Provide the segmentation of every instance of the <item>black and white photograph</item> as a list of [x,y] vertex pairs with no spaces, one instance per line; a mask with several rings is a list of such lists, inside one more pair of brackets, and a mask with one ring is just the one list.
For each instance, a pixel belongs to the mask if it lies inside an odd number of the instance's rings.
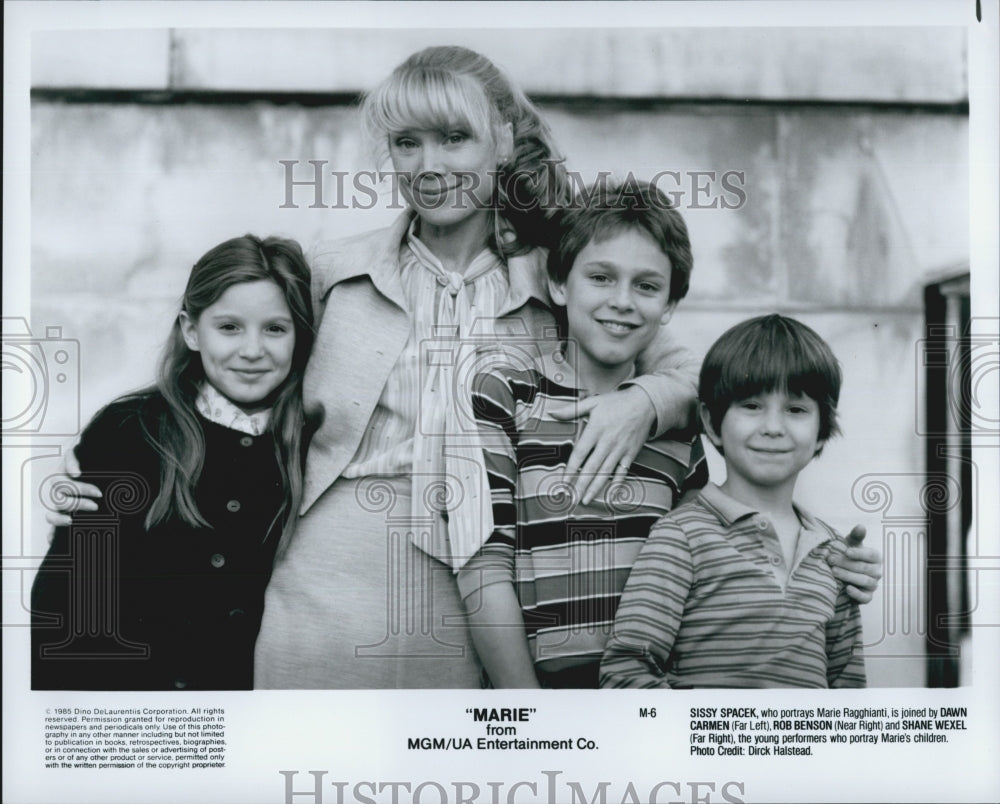
[[991,801],[1000,796],[1000,698],[993,684],[1000,659],[998,193],[998,6],[994,3],[786,2],[764,3],[5,3],[3,384],[4,802],[519,803]]

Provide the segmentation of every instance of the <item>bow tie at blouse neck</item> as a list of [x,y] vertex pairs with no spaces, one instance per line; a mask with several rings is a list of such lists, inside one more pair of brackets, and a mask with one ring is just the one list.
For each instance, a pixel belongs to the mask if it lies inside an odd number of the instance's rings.
[[417,238],[412,224],[406,241],[417,262],[444,288],[436,305],[435,326],[437,332],[450,333],[441,347],[452,355],[452,360],[430,359],[429,353],[420,359],[429,361],[422,383],[418,425],[414,434],[412,474],[412,513],[416,520],[423,515],[432,490],[442,481],[449,490],[441,504],[447,512],[448,543],[446,548],[431,547],[430,552],[451,565],[455,572],[480,548],[493,527],[491,498],[487,482],[482,447],[474,430],[470,432],[468,424],[475,421],[471,404],[471,380],[467,367],[478,367],[476,325],[486,323],[491,331],[495,310],[489,281],[476,282],[501,267],[502,260],[486,248],[472,260],[464,274],[446,270],[436,256]]
[[449,294],[454,298],[468,285],[472,285],[477,280],[501,266],[501,260],[487,248],[479,252],[469,265],[464,273],[446,270],[440,261],[415,234],[412,225],[408,233],[407,242],[419,264],[434,275],[437,282],[448,290]]

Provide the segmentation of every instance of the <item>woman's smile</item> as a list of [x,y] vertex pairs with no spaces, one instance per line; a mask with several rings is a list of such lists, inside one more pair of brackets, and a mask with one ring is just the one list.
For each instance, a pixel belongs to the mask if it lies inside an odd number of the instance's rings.
[[273,369],[269,368],[234,368],[229,370],[250,381],[254,381],[264,375],[269,373]]
[[419,213],[425,222],[434,226],[454,226],[478,214],[485,215],[491,207],[495,171],[498,163],[497,149],[487,134],[474,134],[455,128],[447,131],[416,129],[399,132],[391,136],[389,150],[394,169],[401,178],[400,186],[405,198]]

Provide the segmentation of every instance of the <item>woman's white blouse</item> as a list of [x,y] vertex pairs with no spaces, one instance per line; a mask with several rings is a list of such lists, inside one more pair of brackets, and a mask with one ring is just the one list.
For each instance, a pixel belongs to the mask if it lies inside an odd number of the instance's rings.
[[[406,241],[400,246],[400,276],[411,324],[408,341],[391,372],[355,455],[342,474],[346,478],[359,478],[368,476],[410,474],[414,464],[414,436],[423,405],[422,429],[443,432],[444,405],[427,406],[429,383],[438,384],[436,364],[457,358],[457,320],[448,314],[455,302],[449,287],[448,274],[437,259],[416,236],[411,225]],[[509,292],[508,272],[502,260],[485,248],[473,261],[463,276],[465,293],[471,303],[475,332],[487,338]],[[453,278],[452,287],[459,282]]]

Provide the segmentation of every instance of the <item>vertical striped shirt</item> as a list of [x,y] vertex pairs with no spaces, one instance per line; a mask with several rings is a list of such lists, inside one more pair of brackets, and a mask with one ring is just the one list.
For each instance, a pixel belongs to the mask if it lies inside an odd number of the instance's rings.
[[[415,217],[400,250],[399,261],[400,281],[404,292],[411,323],[410,336],[389,377],[355,454],[343,473],[344,477],[355,478],[378,475],[410,474],[413,466],[414,434],[419,420],[424,417],[423,426],[439,433],[444,425],[433,416],[439,413],[443,416],[443,403],[434,410],[421,410],[429,359],[443,333],[438,332],[438,313],[441,296],[448,292],[426,263],[436,259],[414,234]],[[499,313],[510,292],[506,264],[485,248],[474,260],[472,268],[482,262],[493,262],[498,269],[483,272],[470,284],[475,314],[481,318],[485,329]],[[444,347],[454,348],[454,339],[443,338]]]
[[571,371],[564,361],[560,370],[542,366],[499,367],[478,377],[473,392],[473,408],[481,427],[492,498],[495,530],[484,547],[458,575],[459,588],[465,599],[482,587],[497,583],[513,583],[521,606],[530,649],[539,670],[558,671],[601,658],[621,592],[652,524],[668,511],[685,490],[701,487],[708,477],[699,437],[668,434],[645,444],[622,483],[610,485],[585,507],[561,476],[584,421],[558,421],[551,412],[586,396],[572,385]]
[[785,589],[771,570],[784,562],[777,535],[770,521],[709,484],[693,499],[656,524],[640,554],[624,592],[601,668],[602,687],[864,687],[865,679],[859,609],[833,575],[827,559],[833,541],[842,539],[831,528],[796,507],[802,527]]

